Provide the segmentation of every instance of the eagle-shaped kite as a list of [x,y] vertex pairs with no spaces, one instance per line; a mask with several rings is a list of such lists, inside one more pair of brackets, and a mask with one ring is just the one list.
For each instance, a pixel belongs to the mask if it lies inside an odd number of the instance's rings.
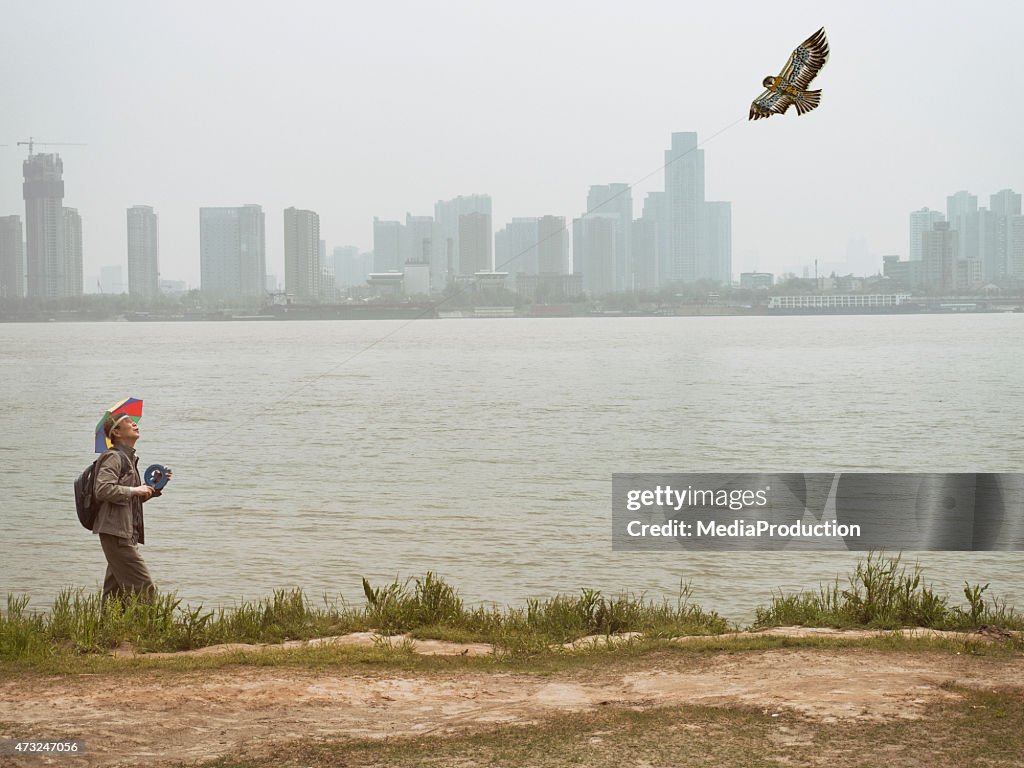
[[807,87],[826,63],[829,55],[828,41],[822,27],[794,50],[785,66],[778,76],[766,76],[762,82],[766,90],[752,102],[749,117],[750,121],[785,113],[789,107],[795,105],[799,116],[819,106],[821,98],[821,90],[808,91]]

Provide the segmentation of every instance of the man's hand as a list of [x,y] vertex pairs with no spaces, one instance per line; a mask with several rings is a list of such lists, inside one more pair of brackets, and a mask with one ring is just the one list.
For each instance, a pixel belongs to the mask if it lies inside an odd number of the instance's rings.
[[154,494],[154,489],[147,485],[140,485],[132,488],[132,492],[137,496],[141,497],[145,500],[149,499]]

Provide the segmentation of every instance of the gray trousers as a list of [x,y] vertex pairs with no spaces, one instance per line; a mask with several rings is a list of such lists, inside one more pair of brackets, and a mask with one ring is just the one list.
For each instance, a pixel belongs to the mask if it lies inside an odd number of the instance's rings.
[[112,597],[126,597],[133,593],[141,593],[148,597],[152,596],[155,591],[155,586],[136,545],[131,544],[129,540],[108,534],[99,534],[107,565],[103,587],[103,602]]

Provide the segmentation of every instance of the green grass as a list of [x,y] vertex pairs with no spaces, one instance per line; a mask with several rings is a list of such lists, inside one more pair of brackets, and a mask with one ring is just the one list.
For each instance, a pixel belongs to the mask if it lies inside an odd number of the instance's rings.
[[[140,651],[181,651],[225,643],[274,643],[368,631],[383,634],[491,644],[497,656],[524,657],[546,653],[584,637],[642,633],[645,642],[691,635],[719,635],[729,631],[729,624],[716,613],[693,603],[690,585],[681,584],[677,600],[657,602],[633,595],[608,596],[585,588],[577,594],[529,600],[524,607],[467,607],[455,588],[429,571],[424,577],[375,586],[363,579],[364,605],[354,606],[325,599],[314,606],[300,590],[279,590],[265,599],[212,610],[182,604],[172,593],[104,605],[99,594],[62,590],[49,611],[30,611],[27,598],[8,595],[6,612],[0,614],[0,661],[41,661],[49,658],[104,653],[127,642]],[[985,625],[1024,630],[1024,617],[987,593],[988,587],[964,585],[965,606],[953,606],[923,582],[920,566],[904,567],[898,558],[871,553],[857,565],[845,588],[837,581],[816,591],[774,596],[768,606],[757,609],[755,628],[786,625],[880,628],[923,627],[969,631]]]
[[757,609],[754,627],[797,625],[840,628],[863,627],[886,629],[921,627],[948,630],[974,630],[986,625],[1015,630],[1024,630],[1024,617],[996,597],[986,596],[989,586],[965,584],[963,592],[968,604],[953,607],[948,596],[938,594],[924,582],[920,565],[916,563],[910,568],[902,564],[900,556],[886,556],[880,553],[871,553],[858,563],[844,586],[838,578],[832,584],[820,586],[818,590],[775,596],[767,607]]
[[429,572],[426,576],[376,587],[363,580],[366,604],[356,607],[325,600],[322,606],[313,606],[300,590],[278,591],[263,600],[215,610],[182,606],[174,595],[159,594],[151,600],[136,596],[121,604],[113,601],[104,605],[99,595],[65,589],[57,598],[50,612],[29,611],[27,598],[8,597],[8,609],[0,618],[0,660],[37,659],[54,655],[104,652],[127,642],[140,651],[180,651],[224,643],[272,643],[372,630],[384,634],[408,633],[417,638],[433,638],[493,644],[502,654],[521,655],[543,651],[553,644],[569,642],[588,635],[606,635],[634,631],[657,637],[725,632],[728,626],[722,618],[691,603],[689,590],[684,586],[675,604],[650,602],[642,597],[622,596],[610,598],[592,590],[582,590],[579,596],[560,595],[544,600],[531,600],[524,608],[466,607],[454,588]]
[[300,591],[278,591],[266,599],[211,611],[185,606],[172,594],[158,594],[151,600],[137,595],[122,602],[113,601],[103,604],[100,595],[65,589],[58,595],[49,613],[29,611],[27,598],[8,596],[6,613],[0,616],[0,659],[14,659],[62,652],[79,653],[106,651],[126,642],[143,651],[169,651],[190,649],[225,642],[256,643],[328,635],[369,628],[369,624],[354,612],[331,608],[313,609]]

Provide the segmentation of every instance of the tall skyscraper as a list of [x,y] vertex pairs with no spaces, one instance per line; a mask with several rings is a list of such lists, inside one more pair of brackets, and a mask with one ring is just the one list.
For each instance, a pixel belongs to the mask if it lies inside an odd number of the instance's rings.
[[529,274],[538,274],[538,248],[539,234],[538,219],[533,217],[515,218],[495,234],[495,271],[506,272],[510,275]]
[[672,133],[671,148],[665,152],[665,179],[666,211],[668,227],[668,250],[664,280],[692,282],[699,279],[701,262],[701,225],[705,200],[704,151],[699,149],[696,132]]
[[63,206],[64,184],[62,177],[63,165],[58,154],[31,154],[23,163],[24,181],[23,192],[26,208],[26,260],[28,296],[44,298],[62,298],[68,296],[69,286],[81,285],[81,274],[75,279],[69,275],[70,266],[66,262],[67,255],[64,243],[65,232]]
[[459,215],[459,237],[458,241],[459,257],[459,275],[472,275],[478,272],[489,272],[493,270],[493,241],[491,219],[491,213],[472,212]]
[[997,193],[990,196],[990,209],[993,214],[999,216],[1008,216],[1021,215],[1022,207],[1022,195],[1013,191],[1012,189],[1004,189]]
[[1022,209],[1022,195],[1010,189],[1005,189],[990,196],[990,204],[986,223],[978,225],[985,228],[982,252],[983,267],[985,280],[998,280],[1010,274],[1012,269],[1011,258],[1013,229],[1011,224],[1013,217],[1021,215]]
[[127,209],[127,249],[129,294],[133,296],[154,297],[159,294],[158,235],[158,217],[151,206],[138,205]]
[[1008,276],[1019,284],[1024,283],[1024,215],[1010,216],[1008,223],[1008,253],[1007,266]]
[[[460,196],[450,200],[436,202],[434,218],[439,228],[440,241],[439,246],[443,261],[444,280],[445,284],[456,275],[469,273],[460,265],[460,218],[464,215],[472,213],[486,214],[488,221],[491,221],[492,203],[490,196],[485,194],[474,194],[466,196]],[[488,232],[488,238],[492,243],[493,253],[493,236]]]
[[662,191],[649,192],[644,201],[641,219],[642,225],[634,231],[634,242],[639,250],[635,270],[638,277],[638,287],[657,288],[669,282],[670,228],[666,193]]
[[952,229],[949,222],[938,222],[928,231],[922,233],[923,282],[926,290],[937,295],[947,295],[953,293],[957,286],[957,263],[959,259],[960,236],[958,232]]
[[64,258],[65,269],[64,274],[65,281],[64,296],[81,296],[83,292],[83,258],[82,235],[82,221],[77,209],[64,207],[62,211]]
[[[614,286],[611,290],[634,290],[630,249],[632,234],[633,206],[630,185],[623,183],[614,183],[606,185],[592,185],[588,193],[586,216],[601,215],[614,217],[615,227],[615,250],[612,262],[612,275],[594,278],[602,284],[609,278]],[[593,264],[603,263],[603,259],[591,260],[584,250],[583,259]],[[584,286],[589,282],[584,272]]]
[[[410,276],[406,281],[406,293],[427,293],[431,290],[443,290],[445,283],[445,248],[439,225],[432,216],[414,216],[407,212],[405,224],[402,231],[400,256],[404,271],[408,276],[409,272],[403,265],[416,264],[416,279]],[[423,288],[418,281],[424,273],[423,265],[426,265],[426,273],[429,287],[425,290],[411,290],[411,284],[415,288]]]
[[432,216],[414,216],[407,212],[406,219],[402,234],[401,251],[401,263],[431,264],[435,241],[435,223]]
[[698,279],[710,280],[726,285],[731,284],[731,202],[714,202],[708,201],[703,204],[703,216],[701,224],[701,261],[698,272]]
[[291,207],[284,210],[285,268],[285,291],[300,301],[314,301],[320,299],[321,292],[320,226],[318,213]]
[[252,204],[239,207],[212,207],[200,209],[200,235],[201,287],[203,291],[224,298],[260,297],[264,295],[266,278],[265,245],[265,218],[261,206]]
[[658,222],[652,218],[643,217],[633,220],[631,236],[631,247],[633,270],[632,281],[636,290],[654,290],[658,288]]
[[402,233],[402,224],[398,221],[382,221],[375,216],[373,230],[373,251],[374,255],[373,264],[373,272],[402,271],[401,247]]
[[537,270],[539,274],[550,275],[564,275],[571,272],[569,246],[569,233],[564,216],[545,215],[538,219],[537,264]]
[[947,197],[947,221],[950,225],[950,229],[958,233],[959,259],[977,259],[979,255],[979,229],[977,196],[971,194],[966,191],[961,191]]
[[573,270],[582,274],[583,289],[594,298],[605,294],[620,290],[616,273],[616,265],[619,254],[619,245],[622,223],[618,213],[592,213],[573,221]]
[[922,234],[931,230],[934,224],[945,220],[945,216],[940,212],[925,207],[910,214],[910,238],[908,259],[912,261],[922,261]]
[[25,283],[24,250],[21,218],[16,215],[0,217],[0,298],[20,298],[25,296]]

